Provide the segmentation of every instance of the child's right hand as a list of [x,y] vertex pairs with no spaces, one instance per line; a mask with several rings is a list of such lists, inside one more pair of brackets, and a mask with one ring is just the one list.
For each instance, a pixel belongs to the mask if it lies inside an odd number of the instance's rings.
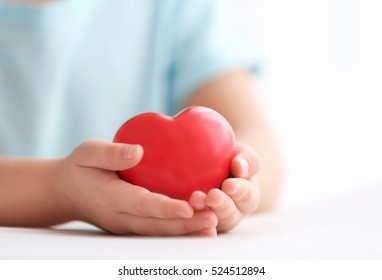
[[81,144],[68,156],[62,159],[57,165],[56,182],[53,193],[61,213],[69,220],[82,220],[93,224],[103,229],[116,234],[168,235],[202,234],[207,235],[216,235],[217,218],[215,214],[209,210],[194,212],[188,202],[169,198],[169,197],[151,192],[142,187],[130,184],[120,179],[115,171],[133,167],[141,160],[143,153],[142,147],[138,145],[119,144],[95,140],[88,140]]

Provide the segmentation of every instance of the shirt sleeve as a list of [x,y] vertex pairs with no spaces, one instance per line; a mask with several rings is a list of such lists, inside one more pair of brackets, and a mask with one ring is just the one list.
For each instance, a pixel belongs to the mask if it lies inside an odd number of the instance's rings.
[[214,77],[227,71],[237,68],[245,68],[253,72],[258,70],[260,65],[260,57],[259,52],[254,43],[245,32],[238,13],[234,6],[234,1],[226,0],[192,0],[182,2],[178,15],[178,25],[176,28],[173,72],[173,92],[176,104],[180,104],[186,95],[190,93],[205,82]]

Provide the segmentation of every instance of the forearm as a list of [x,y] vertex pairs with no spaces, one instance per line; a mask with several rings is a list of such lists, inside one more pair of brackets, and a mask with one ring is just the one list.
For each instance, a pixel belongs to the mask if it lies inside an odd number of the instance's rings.
[[57,205],[54,192],[52,187],[54,183],[54,171],[59,160],[54,159],[50,160],[0,157],[0,226],[47,226],[61,223],[67,221],[61,215]]

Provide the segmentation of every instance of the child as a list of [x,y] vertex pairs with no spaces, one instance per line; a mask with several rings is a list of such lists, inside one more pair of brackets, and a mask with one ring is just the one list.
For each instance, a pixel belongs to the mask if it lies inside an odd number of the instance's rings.
[[[254,49],[244,40],[230,6],[231,2],[207,0],[151,0],[144,1],[122,0],[86,0],[36,1],[21,0],[10,2],[0,2],[0,176],[0,226],[49,226],[74,220],[82,220],[116,234],[169,235],[198,235],[211,236],[231,230],[246,216],[258,209],[267,209],[274,203],[280,183],[280,163],[270,132],[253,91],[250,71],[256,68],[258,60]],[[119,126],[128,118],[143,111],[155,111],[171,114],[191,105],[207,106],[221,113],[233,127],[239,144],[231,165],[232,178],[225,180],[220,189],[213,189],[207,194],[196,191],[188,201],[175,200],[120,180],[115,171],[129,168],[139,163],[144,151],[140,145],[118,144],[98,139],[111,139]]]

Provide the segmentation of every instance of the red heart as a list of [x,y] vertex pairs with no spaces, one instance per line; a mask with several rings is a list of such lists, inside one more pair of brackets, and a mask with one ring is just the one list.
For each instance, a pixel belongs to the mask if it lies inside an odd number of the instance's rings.
[[117,132],[114,138],[114,142],[142,145],[144,152],[143,158],[137,166],[119,172],[120,177],[127,182],[144,187],[153,192],[161,193],[174,198],[187,200],[195,190],[206,192],[215,187],[220,187],[222,182],[229,176],[231,160],[234,155],[236,143],[234,133],[230,125],[223,117],[212,109],[196,106],[187,108],[173,117],[151,112],[137,115],[123,124]]

